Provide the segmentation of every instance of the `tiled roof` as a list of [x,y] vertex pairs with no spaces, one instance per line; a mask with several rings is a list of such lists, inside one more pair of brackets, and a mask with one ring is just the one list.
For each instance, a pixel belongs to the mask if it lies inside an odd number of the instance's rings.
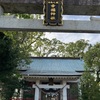
[[66,76],[75,75],[79,75],[81,74],[77,72],[80,71],[84,71],[84,64],[83,60],[79,59],[65,58],[41,58],[37,57],[39,58],[32,58],[32,63],[31,61],[30,68],[26,71],[21,73],[24,73],[22,74],[33,75],[41,75],[39,76],[44,75],[42,76],[49,75],[57,75],[61,76],[65,75]]

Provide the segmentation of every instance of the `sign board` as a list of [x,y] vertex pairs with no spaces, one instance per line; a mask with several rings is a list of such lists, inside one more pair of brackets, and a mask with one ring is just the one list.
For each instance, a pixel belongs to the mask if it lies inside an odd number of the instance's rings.
[[62,17],[63,9],[63,0],[44,0],[44,9],[43,7],[44,15],[44,25],[48,25],[55,26],[63,25]]

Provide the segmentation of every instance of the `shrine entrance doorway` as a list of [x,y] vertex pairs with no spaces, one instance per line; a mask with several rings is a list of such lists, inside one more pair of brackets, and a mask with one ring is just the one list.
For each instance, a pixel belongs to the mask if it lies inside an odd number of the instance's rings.
[[55,89],[49,88],[51,89],[42,89],[41,94],[41,100],[60,100],[60,89]]

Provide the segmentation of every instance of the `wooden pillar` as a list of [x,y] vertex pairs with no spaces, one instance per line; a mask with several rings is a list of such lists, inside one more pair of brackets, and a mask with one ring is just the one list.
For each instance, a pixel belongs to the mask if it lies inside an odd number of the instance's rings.
[[0,16],[3,15],[4,11],[2,7],[0,5]]
[[[35,99],[33,100],[39,100],[39,88],[37,87],[35,87]],[[37,80],[36,83],[36,85],[39,85],[39,80]]]
[[64,79],[63,84],[65,87],[63,89],[63,100],[67,100],[67,86],[64,85],[66,85],[66,81]]

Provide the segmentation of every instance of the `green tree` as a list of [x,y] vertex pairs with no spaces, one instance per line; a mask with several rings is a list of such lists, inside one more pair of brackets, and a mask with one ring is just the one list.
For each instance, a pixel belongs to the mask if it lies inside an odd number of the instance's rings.
[[[23,59],[21,58],[28,60],[30,56],[34,54],[35,51],[39,45],[38,42],[42,42],[41,41],[44,35],[43,32],[20,32],[22,31],[16,32],[10,32],[12,31],[6,33],[6,34],[11,37],[14,41],[15,47],[18,47],[20,50],[20,58]],[[36,43],[38,46],[35,46]]]
[[2,74],[2,82],[1,80],[2,85],[0,86],[2,86],[1,99],[2,100],[10,100],[12,97],[14,93],[15,89],[19,89],[22,88],[22,87],[18,78],[19,78],[18,73],[15,73],[15,70],[14,73],[10,73],[8,76],[7,74],[5,78]]
[[[16,78],[17,79],[17,77],[15,78],[14,76],[16,68],[18,64],[19,60],[19,55],[20,53],[18,48],[14,46],[14,43],[12,39],[4,34],[5,33],[0,32],[0,82],[2,86],[1,85],[2,89],[2,96],[3,96],[2,100],[4,99],[5,100],[9,100],[11,96],[11,91],[12,92],[13,92],[10,85],[14,84],[12,82],[11,83],[12,79],[14,79],[13,81],[15,81]],[[6,92],[10,93],[9,96]]]
[[75,42],[71,42],[67,45],[66,50],[67,53],[68,51],[67,55],[71,57],[83,57],[86,50],[89,46],[88,40],[80,39],[82,40],[79,40],[74,43]]
[[82,100],[99,100],[100,98],[100,43],[99,43],[95,44],[96,45],[90,47],[88,51],[87,51],[84,56],[84,60],[86,67],[85,65],[86,71],[83,75],[81,81],[81,88],[82,94],[81,96]]
[[94,72],[95,75],[96,73],[96,79],[99,83],[100,81],[100,74],[99,76],[100,72],[100,43],[99,43],[95,44],[95,45],[90,47],[88,51],[85,53],[84,60],[86,64],[86,66],[87,66],[89,70],[93,70]]
[[86,50],[89,46],[89,45],[88,41],[81,39],[83,40],[77,40],[79,41],[69,43],[69,44],[62,42],[59,40],[58,40],[55,38],[51,40],[50,40],[46,38],[42,37],[43,38],[39,38],[34,44],[33,55],[41,57],[41,56],[44,57],[48,57],[52,56],[57,57],[83,57],[83,56],[86,51]]
[[91,72],[87,71],[86,71],[81,78],[81,81],[80,86],[81,84],[80,88],[81,92],[81,96],[80,100],[99,100],[100,98],[100,86],[98,82],[94,80],[96,79],[95,78]]
[[12,39],[6,36],[4,33],[0,32],[0,74],[4,73],[5,72],[14,70],[15,67],[17,67],[17,65],[19,57],[19,49],[18,48],[14,46]]
[[56,39],[48,40],[50,39],[45,38],[41,38],[37,40],[36,43],[33,44],[35,49],[33,49],[33,55],[41,57],[48,57],[52,56],[63,57],[64,56],[64,52],[65,48],[64,50],[65,46],[64,45],[66,44]]

